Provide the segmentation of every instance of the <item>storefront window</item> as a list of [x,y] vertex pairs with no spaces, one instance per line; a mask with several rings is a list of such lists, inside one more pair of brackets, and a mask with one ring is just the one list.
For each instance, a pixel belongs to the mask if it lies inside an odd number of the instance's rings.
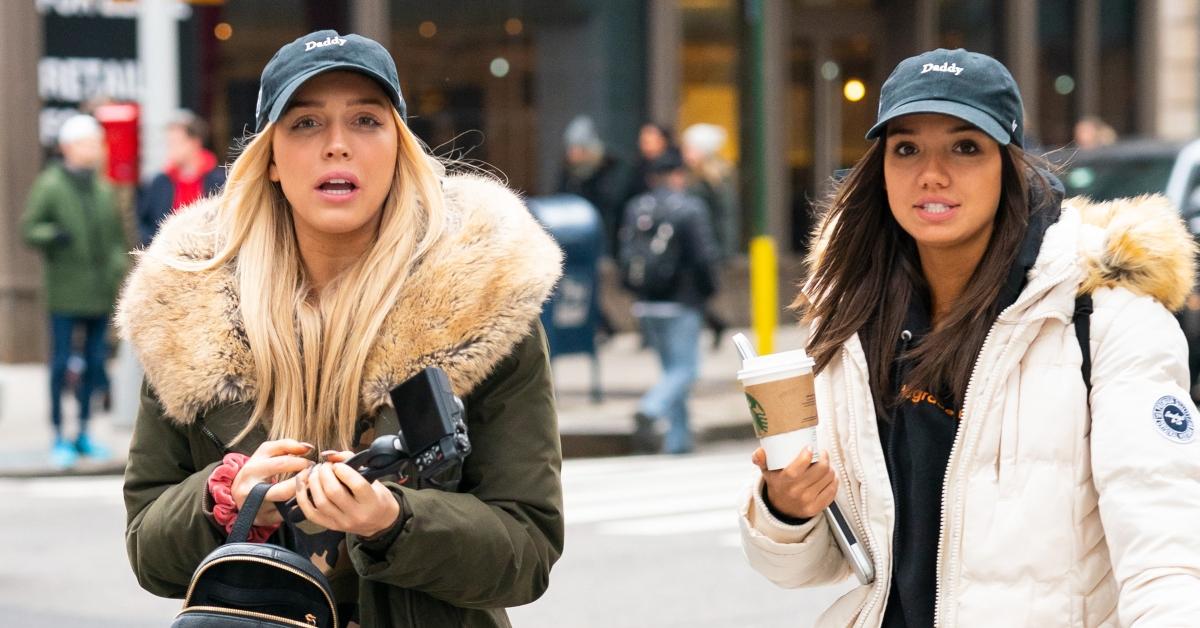
[[1100,47],[1101,51],[1100,84],[1102,96],[1099,100],[1100,117],[1120,135],[1132,134],[1136,128],[1136,99],[1137,89],[1134,71],[1136,61],[1135,32],[1137,21],[1135,0],[1102,0],[1100,11]]
[[1005,22],[1004,15],[1004,2],[991,0],[940,0],[938,14],[939,32],[939,46],[950,49],[963,48],[997,57],[1001,54]]
[[681,4],[683,25],[682,82],[678,119],[680,132],[691,124],[706,123],[718,125],[727,131],[729,138],[722,151],[723,156],[736,163],[739,153],[738,116],[739,112],[737,75],[738,65],[738,26],[737,3],[732,0],[683,0]]
[[1043,0],[1038,5],[1039,41],[1038,78],[1038,110],[1036,116],[1036,124],[1030,125],[1036,137],[1026,139],[1029,144],[1053,147],[1065,145],[1072,140],[1074,124],[1077,118],[1077,82],[1079,78],[1075,63],[1075,44],[1077,35],[1075,15],[1075,1]]
[[528,190],[536,186],[535,111],[531,89],[534,61],[533,36],[537,26],[529,20],[527,2],[500,3],[471,1],[449,3],[433,0],[393,3],[392,49],[397,52],[401,83],[404,87],[409,108],[410,126],[439,156],[491,166],[503,173],[516,188]]
[[837,171],[852,166],[871,144],[863,137],[873,123],[881,79],[878,44],[883,38],[882,18],[866,4],[860,7],[853,3],[819,6],[828,3],[797,1],[793,15],[790,51],[790,69],[791,83],[789,91],[790,135],[788,158],[791,171],[792,201],[791,245],[793,250],[802,251],[807,244],[814,214],[814,204],[822,201],[831,189],[831,182]]

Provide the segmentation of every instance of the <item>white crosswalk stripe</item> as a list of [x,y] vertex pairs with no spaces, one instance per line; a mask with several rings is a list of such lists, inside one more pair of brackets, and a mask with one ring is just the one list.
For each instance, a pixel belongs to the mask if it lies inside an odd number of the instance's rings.
[[593,526],[598,534],[624,536],[658,536],[695,533],[714,533],[726,539],[737,530],[736,506],[758,471],[749,461],[749,450],[744,448],[687,456],[637,457],[584,460],[569,460],[564,464],[563,479],[566,522],[568,526]]

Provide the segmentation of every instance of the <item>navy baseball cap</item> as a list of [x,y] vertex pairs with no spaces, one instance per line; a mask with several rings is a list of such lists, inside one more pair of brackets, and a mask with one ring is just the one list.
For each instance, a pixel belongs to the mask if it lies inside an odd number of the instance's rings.
[[882,86],[877,120],[866,135],[867,139],[874,139],[882,134],[888,122],[900,116],[919,113],[933,113],[949,115],[963,120],[975,126],[1002,145],[1014,144],[1023,147],[1023,105],[1017,85],[1010,72],[997,60],[989,56],[960,49],[937,49],[906,59],[899,63]]
[[261,131],[268,122],[275,122],[282,115],[297,89],[308,80],[320,74],[335,70],[355,71],[374,79],[381,87],[402,118],[406,120],[406,106],[401,94],[396,66],[389,52],[378,42],[355,34],[339,35],[335,30],[321,30],[303,36],[280,48],[267,64],[262,72],[256,110],[256,131]]

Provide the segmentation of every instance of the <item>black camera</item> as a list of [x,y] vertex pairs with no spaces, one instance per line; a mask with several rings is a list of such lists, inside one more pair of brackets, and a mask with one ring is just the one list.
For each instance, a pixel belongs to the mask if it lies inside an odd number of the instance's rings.
[[[454,394],[447,376],[439,367],[427,367],[391,390],[389,395],[399,419],[400,433],[378,436],[368,448],[357,453],[344,463],[355,469],[368,481],[399,473],[403,475],[407,467],[413,471],[419,485],[453,490],[453,486],[438,481],[438,476],[462,463],[471,451],[462,402]],[[297,524],[305,518],[294,498],[278,506],[286,520]]]
[[377,437],[370,447],[352,457],[346,464],[357,469],[368,481],[396,472],[406,461],[411,463],[419,480],[428,481],[449,468],[461,463],[470,452],[463,404],[453,393],[449,380],[444,371],[437,367],[428,367],[391,390],[389,394],[400,423],[400,434]]

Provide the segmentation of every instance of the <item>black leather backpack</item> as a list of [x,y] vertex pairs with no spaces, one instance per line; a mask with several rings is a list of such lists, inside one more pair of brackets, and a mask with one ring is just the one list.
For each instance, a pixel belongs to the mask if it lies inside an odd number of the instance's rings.
[[200,564],[193,575],[182,609],[171,624],[172,628],[254,627],[338,628],[336,605],[330,585],[324,575],[305,557],[280,546],[247,542],[252,525],[270,484],[262,483],[254,487],[240,510],[226,542],[208,555]]

